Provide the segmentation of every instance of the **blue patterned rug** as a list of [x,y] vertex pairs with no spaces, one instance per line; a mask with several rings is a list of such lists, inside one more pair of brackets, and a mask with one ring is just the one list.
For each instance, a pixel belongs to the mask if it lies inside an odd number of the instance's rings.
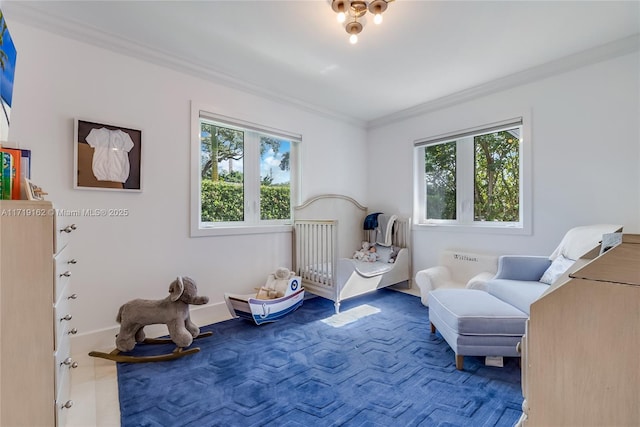
[[[235,319],[203,327],[202,331],[213,330],[214,336],[195,341],[202,351],[173,361],[131,364],[118,363],[118,381],[122,426],[391,426],[513,426],[521,414],[520,370],[517,359],[505,358],[504,368],[484,366],[484,358],[465,357],[465,371],[455,370],[454,354],[441,336],[430,333],[427,308],[421,305],[419,298],[390,290],[380,290],[374,293],[343,302],[340,315],[334,315],[333,302],[320,298],[309,299],[295,312],[277,322],[258,326],[245,320]],[[139,355],[172,351],[173,345],[138,345],[132,353]]]

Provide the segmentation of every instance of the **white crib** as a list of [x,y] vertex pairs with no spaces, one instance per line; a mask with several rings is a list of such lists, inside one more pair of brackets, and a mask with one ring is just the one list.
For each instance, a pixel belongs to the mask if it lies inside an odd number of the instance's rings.
[[392,246],[398,251],[394,263],[355,261],[352,254],[360,247],[363,240],[372,241],[369,231],[363,230],[364,219],[367,214],[367,208],[348,196],[332,194],[325,194],[313,198],[295,208],[293,264],[297,275],[301,277],[305,291],[334,301],[335,311],[339,312],[341,301],[392,285],[405,283],[408,288],[411,277],[410,242],[410,218],[398,217],[395,222],[392,234]]

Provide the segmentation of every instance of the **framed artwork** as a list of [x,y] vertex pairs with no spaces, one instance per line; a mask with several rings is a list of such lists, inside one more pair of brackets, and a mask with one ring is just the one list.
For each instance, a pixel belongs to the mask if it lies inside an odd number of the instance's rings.
[[74,189],[88,189],[124,191],[141,191],[142,131],[127,127],[84,120],[75,119],[74,140]]
[[0,136],[0,140],[8,141],[9,124],[11,111],[13,87],[15,71],[17,52],[5,20],[2,10],[0,10],[0,104]]

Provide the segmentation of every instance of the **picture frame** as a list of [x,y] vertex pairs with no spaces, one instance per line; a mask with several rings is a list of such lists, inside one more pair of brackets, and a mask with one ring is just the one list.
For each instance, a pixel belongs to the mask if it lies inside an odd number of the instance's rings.
[[24,177],[23,180],[25,194],[27,200],[44,200],[44,196],[45,194],[40,187],[36,185],[31,181],[28,178]]
[[74,189],[138,192],[142,191],[141,179],[142,155],[142,131],[131,127],[80,119],[75,118],[74,123]]

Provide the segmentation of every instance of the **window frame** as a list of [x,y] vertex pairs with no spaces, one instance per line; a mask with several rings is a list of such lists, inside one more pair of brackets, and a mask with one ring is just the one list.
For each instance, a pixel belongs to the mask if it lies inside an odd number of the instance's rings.
[[[531,129],[529,114],[524,114],[514,118],[476,126],[427,138],[422,138],[414,141],[414,180],[413,223],[415,229],[431,229],[443,231],[492,233],[501,234],[531,234],[532,190],[531,168],[532,156]],[[473,136],[500,131],[517,126],[521,126],[521,140],[519,150],[519,201],[520,207],[519,214],[520,218],[518,222],[476,221],[474,217],[474,189],[475,169]],[[426,215],[426,185],[424,177],[425,161],[425,147],[432,145],[470,138],[465,144],[456,143],[456,220],[427,220]]]
[[[302,141],[302,135],[257,124],[247,121],[228,117],[212,112],[214,109],[192,101],[191,106],[191,178],[190,207],[190,236],[194,237],[291,232],[293,220],[293,207],[299,203],[300,176],[299,171],[299,146]],[[257,141],[253,140],[255,150],[244,148],[243,159],[243,171],[251,170],[249,176],[245,175],[244,186],[245,199],[244,204],[245,220],[236,222],[223,222],[201,223],[201,158],[200,119],[213,121],[220,125],[245,132],[245,145],[252,137],[257,136]],[[272,136],[290,141],[290,193],[291,203],[289,220],[261,220],[259,207],[260,193],[260,163],[259,152],[260,138],[256,133]]]

